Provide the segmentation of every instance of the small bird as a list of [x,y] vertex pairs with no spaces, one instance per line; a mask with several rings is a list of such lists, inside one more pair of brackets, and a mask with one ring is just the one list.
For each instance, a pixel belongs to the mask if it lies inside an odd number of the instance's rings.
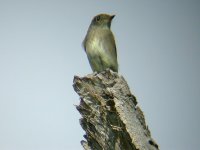
[[100,72],[105,70],[108,68],[114,71],[114,72],[118,72],[118,68],[117,55],[115,41],[112,31],[110,29],[112,20],[115,16],[116,15],[100,14],[96,16],[95,16],[92,21],[87,32],[87,34],[83,42],[83,46],[87,55],[90,65],[94,73],[95,72]]

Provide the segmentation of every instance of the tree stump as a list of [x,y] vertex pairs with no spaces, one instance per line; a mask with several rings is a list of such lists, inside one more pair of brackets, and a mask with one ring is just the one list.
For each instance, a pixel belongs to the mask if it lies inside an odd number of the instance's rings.
[[82,117],[80,120],[80,124],[87,134],[84,135],[85,141],[80,141],[85,150],[158,150],[159,148],[155,141],[151,137],[150,132],[145,122],[144,114],[141,110],[137,105],[137,101],[135,96],[131,93],[127,83],[123,77],[118,75],[119,74],[112,71],[108,69],[100,73],[96,73],[90,74],[82,78],[77,76],[74,77],[73,85],[74,89],[80,97],[80,104],[76,108],[80,113]]

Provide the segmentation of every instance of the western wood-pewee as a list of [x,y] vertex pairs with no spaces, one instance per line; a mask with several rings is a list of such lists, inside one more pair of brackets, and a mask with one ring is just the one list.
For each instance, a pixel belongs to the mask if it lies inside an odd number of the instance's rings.
[[118,68],[117,55],[115,41],[112,31],[110,29],[111,24],[112,20],[114,17],[114,15],[102,14],[98,14],[100,15],[95,16],[92,21],[87,32],[87,34],[83,42],[83,45],[85,50],[91,67],[94,72],[99,72],[103,71],[108,68],[109,68],[115,72],[118,72]]

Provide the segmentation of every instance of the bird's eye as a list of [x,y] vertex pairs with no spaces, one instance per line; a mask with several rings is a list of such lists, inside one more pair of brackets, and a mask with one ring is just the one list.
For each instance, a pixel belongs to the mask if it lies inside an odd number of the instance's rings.
[[100,21],[100,16],[97,16],[96,19],[97,22]]

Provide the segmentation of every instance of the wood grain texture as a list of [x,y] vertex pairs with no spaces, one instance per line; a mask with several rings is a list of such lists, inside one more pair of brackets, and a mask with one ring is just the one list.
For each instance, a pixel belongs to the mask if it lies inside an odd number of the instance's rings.
[[82,127],[86,132],[85,139],[81,143],[85,150],[159,150],[158,146],[155,141],[151,137],[150,132],[145,122],[144,115],[142,111],[137,105],[137,101],[134,95],[132,95],[128,86],[128,85],[122,76],[120,76],[116,73],[108,69],[105,71],[97,74],[97,73],[90,74],[82,78],[77,76],[74,77],[73,85],[74,89],[80,97],[80,104],[76,107],[82,116],[80,123]]

